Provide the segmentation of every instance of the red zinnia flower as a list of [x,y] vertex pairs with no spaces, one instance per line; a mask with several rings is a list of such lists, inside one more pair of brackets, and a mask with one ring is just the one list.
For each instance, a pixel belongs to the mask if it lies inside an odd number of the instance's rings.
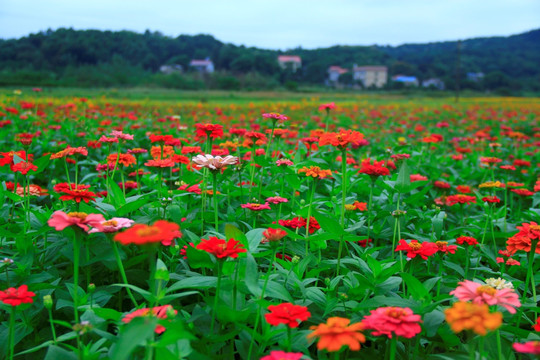
[[196,125],[195,123],[196,131],[196,136],[201,137],[205,137],[209,136],[213,139],[220,138],[223,136],[223,126],[218,124],[203,123],[197,123]]
[[63,190],[63,191],[66,195],[61,196],[59,200],[66,201],[73,200],[79,203],[80,203],[82,199],[85,203],[89,203],[90,201],[94,201],[97,196],[95,193],[87,190],[81,189],[72,190],[68,189]]
[[285,324],[291,328],[297,328],[300,322],[307,320],[311,315],[305,306],[296,305],[289,303],[283,303],[279,305],[270,305],[267,309],[271,312],[265,315],[266,321],[271,325],[276,326],[280,324]]
[[459,245],[463,245],[465,243],[471,246],[475,246],[479,243],[478,242],[475,238],[467,236],[461,236],[457,238],[456,241]]
[[449,244],[445,241],[436,241],[435,244],[437,246],[438,252],[446,254],[447,253],[449,253],[454,254],[457,249],[457,245],[447,245]]
[[391,175],[389,169],[383,166],[384,162],[385,161],[377,161],[373,160],[373,164],[371,164],[371,159],[369,158],[367,159],[362,160],[361,165],[361,169],[357,172],[359,173],[363,173],[371,176],[372,177]]
[[396,247],[395,251],[401,251],[399,250],[407,251],[407,258],[414,258],[419,255],[425,260],[430,256],[434,255],[438,250],[436,243],[426,242],[421,243],[416,240],[412,240],[408,243],[403,239],[401,239],[398,246]]
[[[167,314],[172,311],[176,316],[178,310],[174,310],[171,305],[162,305],[164,306],[159,306],[151,308],[146,308],[135,310],[135,311],[124,316],[121,322],[128,323],[134,318],[137,317],[150,316],[154,316],[160,319],[167,319]],[[155,329],[155,333],[160,334],[166,330],[164,326],[158,324]]]
[[6,304],[13,306],[18,306],[24,303],[34,303],[32,298],[36,295],[34,292],[28,291],[27,285],[22,285],[18,288],[14,288],[12,287],[0,292],[0,300]]
[[37,171],[38,167],[31,163],[23,161],[22,161],[18,163],[12,166],[11,165],[11,170],[15,172],[19,172],[24,175],[25,175],[30,171]]
[[228,241],[224,239],[220,239],[212,235],[209,239],[201,239],[201,243],[197,245],[196,249],[205,251],[215,256],[219,259],[228,257],[233,258],[237,258],[239,253],[243,253],[247,251],[242,244],[238,241],[234,239],[229,239]]
[[447,205],[452,206],[459,203],[460,204],[467,204],[476,203],[476,197],[462,194],[459,194],[455,195],[451,195],[446,198],[446,201]]

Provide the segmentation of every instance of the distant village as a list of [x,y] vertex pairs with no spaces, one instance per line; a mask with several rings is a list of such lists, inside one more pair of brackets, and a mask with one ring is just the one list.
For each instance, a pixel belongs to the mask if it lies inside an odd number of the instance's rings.
[[[381,65],[359,65],[355,64],[350,68],[345,68],[338,65],[333,65],[328,68],[325,83],[326,86],[340,89],[348,88],[361,89],[380,89],[386,87],[389,81],[388,72],[388,67]],[[431,78],[420,81],[417,77],[407,74],[395,74],[389,79],[395,83],[401,83],[405,87],[420,87],[441,90],[445,90],[445,82],[438,78]],[[302,60],[300,56],[294,55],[280,55],[276,58],[280,68],[289,70],[294,74],[302,68]],[[208,58],[204,59],[194,59],[189,62],[189,70],[197,72],[201,74],[210,74],[214,72],[215,68],[213,62]],[[164,65],[160,67],[160,71],[165,74],[184,73],[183,65],[173,64],[171,65]],[[474,82],[482,81],[484,74],[480,72],[466,74],[467,80]]]

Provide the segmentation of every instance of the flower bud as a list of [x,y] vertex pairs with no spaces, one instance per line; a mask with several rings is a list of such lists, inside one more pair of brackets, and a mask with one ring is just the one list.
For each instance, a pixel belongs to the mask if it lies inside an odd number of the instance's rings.
[[45,308],[48,310],[52,309],[53,303],[53,301],[51,295],[45,295],[43,298],[43,303]]
[[94,292],[96,289],[96,287],[94,283],[90,283],[89,285],[88,283],[88,289],[87,289],[90,294]]

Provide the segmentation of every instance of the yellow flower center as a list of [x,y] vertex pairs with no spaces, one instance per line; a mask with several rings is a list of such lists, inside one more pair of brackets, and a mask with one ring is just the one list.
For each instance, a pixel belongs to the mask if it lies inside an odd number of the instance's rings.
[[476,291],[477,294],[480,295],[485,294],[493,296],[496,294],[497,290],[494,288],[488,285],[483,285],[479,287],[478,287]]
[[106,226],[110,226],[115,227],[118,225],[118,222],[114,220],[108,220],[110,221],[105,221],[102,225]]
[[85,220],[88,215],[89,214],[87,214],[83,212],[71,212],[67,214],[69,217],[73,217],[78,218],[82,220]]
[[137,235],[141,237],[143,237],[152,236],[160,233],[160,229],[158,227],[154,226],[150,226],[137,230]]

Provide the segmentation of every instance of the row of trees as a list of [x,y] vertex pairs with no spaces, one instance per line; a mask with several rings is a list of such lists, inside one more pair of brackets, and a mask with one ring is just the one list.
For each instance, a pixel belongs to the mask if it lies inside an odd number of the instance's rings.
[[[373,64],[389,66],[389,74],[403,74],[417,76],[420,80],[436,77],[442,79],[450,89],[456,78],[456,42],[448,42],[391,47],[369,46],[338,46],[322,49],[309,50],[298,48],[287,52],[302,57],[302,68],[295,73],[280,69],[276,59],[281,52],[222,43],[209,35],[167,37],[158,32],[147,31],[143,34],[126,31],[119,32],[88,30],[59,29],[55,31],[49,30],[18,39],[0,40],[0,85],[47,85],[92,86],[148,85],[192,89],[206,88],[247,89],[255,88],[268,89],[286,85],[292,89],[298,84],[323,84],[326,78],[328,66],[335,65],[351,68],[355,64]],[[495,90],[500,89],[540,91],[540,70],[537,66],[540,61],[540,29],[516,36],[465,40],[461,52],[461,77],[467,72],[483,72],[487,75],[482,82],[473,83],[460,78],[463,87],[480,90]],[[159,73],[159,67],[164,64],[181,64],[186,70],[191,59],[202,59],[211,58],[218,72],[210,77],[192,73],[166,76]]]

